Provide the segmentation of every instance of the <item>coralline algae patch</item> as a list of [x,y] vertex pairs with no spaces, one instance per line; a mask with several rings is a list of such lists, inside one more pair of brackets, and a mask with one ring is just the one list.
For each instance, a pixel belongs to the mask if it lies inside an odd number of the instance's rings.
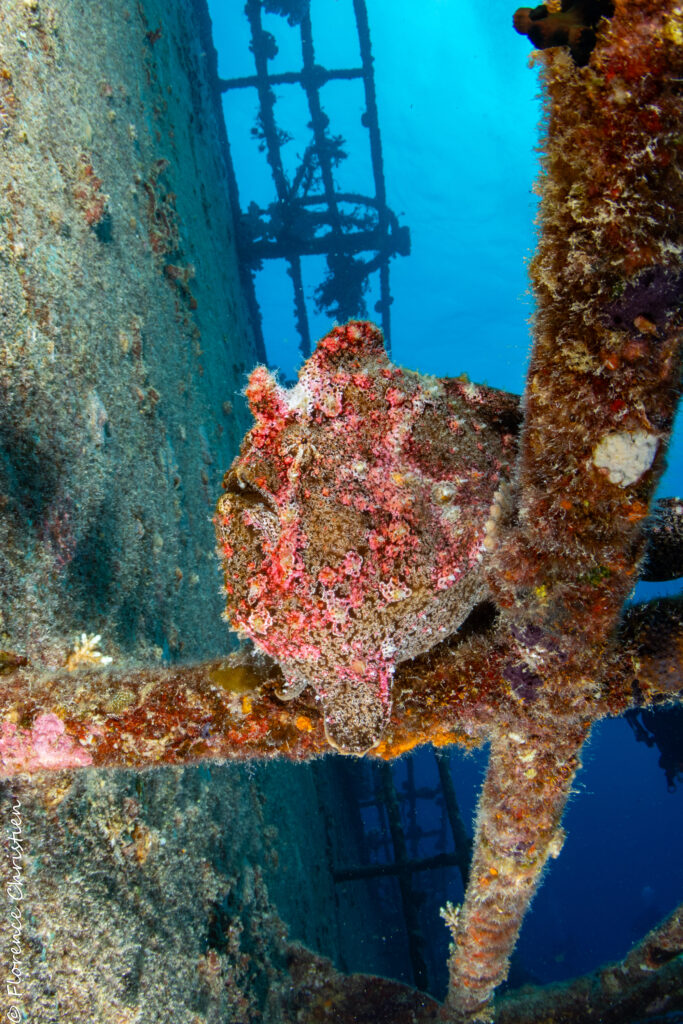
[[297,386],[284,390],[264,366],[253,371],[246,392],[255,422],[226,478],[215,521],[225,580],[228,621],[279,662],[287,680],[286,696],[293,696],[310,684],[323,700],[328,740],[341,750],[360,753],[378,742],[390,710],[392,678],[396,662],[415,656],[454,631],[485,591],[480,566],[489,509],[500,481],[508,475],[515,452],[517,399],[461,380],[430,378],[392,365],[385,352],[381,332],[369,323],[351,322],[328,333],[301,370]]
[[45,769],[61,769],[82,767],[92,764],[92,758],[88,751],[79,745],[78,741],[66,733],[64,722],[54,713],[45,713],[37,716],[30,728],[24,728],[5,720],[0,728],[0,773],[33,772]]

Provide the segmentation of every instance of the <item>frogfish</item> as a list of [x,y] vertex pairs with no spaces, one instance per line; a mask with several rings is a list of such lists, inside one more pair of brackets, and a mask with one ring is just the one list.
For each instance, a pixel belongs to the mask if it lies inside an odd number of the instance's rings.
[[281,696],[288,699],[311,687],[322,704],[327,740],[341,752],[360,754],[379,744],[391,711],[394,666],[427,650],[456,631],[486,592],[482,566],[491,511],[499,487],[509,478],[515,457],[520,414],[518,397],[458,378],[436,378],[401,368],[389,360],[380,330],[368,322],[353,321],[329,331],[303,366],[295,386],[284,388],[267,368],[259,366],[252,372],[245,392],[255,421],[225,478],[214,519],[223,569],[227,619],[231,626],[279,664],[285,680]]

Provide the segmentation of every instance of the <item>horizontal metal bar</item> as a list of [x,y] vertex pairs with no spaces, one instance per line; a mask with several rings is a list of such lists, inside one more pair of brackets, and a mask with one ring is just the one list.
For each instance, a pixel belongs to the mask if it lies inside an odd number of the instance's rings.
[[396,875],[404,873],[410,873],[447,867],[457,867],[459,861],[457,853],[442,853],[427,858],[401,861],[383,864],[372,864],[333,871],[333,880],[337,883],[374,877]]
[[222,93],[234,88],[257,87],[261,84],[271,85],[288,84],[304,84],[309,83],[315,87],[332,80],[350,80],[364,77],[364,69],[340,69],[331,71],[315,65],[312,69],[299,72],[285,72],[264,76],[254,75],[225,79],[218,78],[218,87]]
[[330,232],[318,238],[304,239],[299,240],[290,238],[270,241],[261,241],[251,244],[241,244],[240,248],[242,257],[248,260],[257,260],[309,255],[326,255],[330,253],[345,253],[378,252],[387,257],[404,253],[409,247],[409,242],[406,238],[405,229],[386,234],[377,229],[369,232],[362,231],[349,233]]

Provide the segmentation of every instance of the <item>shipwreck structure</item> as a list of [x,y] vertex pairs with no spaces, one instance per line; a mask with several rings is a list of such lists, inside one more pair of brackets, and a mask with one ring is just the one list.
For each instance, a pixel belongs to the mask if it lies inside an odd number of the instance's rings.
[[[379,297],[375,309],[390,349],[391,327],[390,259],[396,255],[410,254],[409,229],[400,226],[387,201],[366,0],[351,0],[358,36],[361,66],[327,69],[316,62],[313,27],[307,3],[275,6],[299,31],[303,66],[297,71],[269,72],[269,62],[278,52],[273,35],[263,29],[261,0],[250,0],[243,10],[249,24],[255,74],[218,80],[218,87],[224,95],[236,90],[257,90],[259,111],[253,132],[261,141],[272,175],[275,200],[264,210],[252,202],[245,210],[240,207],[239,187],[228,145],[228,174],[243,280],[255,330],[260,334],[260,318],[253,278],[263,260],[285,260],[292,281],[295,317],[303,359],[311,355],[311,339],[301,263],[309,255],[326,256],[327,274],[316,290],[317,308],[340,322],[367,314],[364,297],[371,274],[379,274]],[[345,140],[337,134],[322,104],[321,87],[330,82],[353,82],[359,80],[363,85],[365,105],[359,120],[367,131],[373,180],[370,194],[342,191],[335,183],[335,169],[346,159]],[[303,88],[309,109],[311,138],[293,175],[286,176],[281,149],[291,138],[277,119],[275,88],[281,86]]]
[[[251,621],[236,595],[237,614],[266,651],[271,630],[287,625],[292,643],[282,659],[223,653],[211,615],[219,603],[208,566],[214,547],[206,519],[247,417],[229,407],[205,367],[208,352],[232,378],[259,353],[234,276],[195,240],[222,213],[222,245],[232,226],[211,182],[225,179],[215,116],[217,91],[199,50],[177,41],[206,39],[206,11],[199,3],[169,11],[150,0],[136,9],[96,10],[86,22],[68,4],[10,3],[0,39],[1,158],[7,181],[3,193],[2,503],[0,507],[3,651],[0,663],[0,751],[17,860],[2,865],[14,886],[29,877],[34,890],[22,1006],[37,1016],[108,1020],[153,1019],[169,983],[176,1019],[440,1021],[543,1021],[633,1021],[683,1010],[683,909],[676,910],[618,963],[558,989],[526,991],[493,1001],[546,863],[562,853],[562,817],[592,725],[602,717],[682,701],[683,617],[679,598],[623,610],[641,569],[666,563],[647,524],[671,429],[681,381],[681,100],[683,20],[666,0],[617,0],[597,18],[590,3],[518,16],[552,21],[539,55],[546,108],[539,245],[530,271],[537,298],[534,342],[513,466],[474,528],[487,595],[457,632],[426,648],[382,676],[405,580],[389,576],[369,655],[360,649],[338,670],[333,702],[292,678],[291,664],[310,655],[293,629],[302,599],[301,532],[315,521],[303,485],[296,505],[284,501],[312,469],[311,438],[372,407],[363,350],[380,360],[377,328],[353,323],[329,332],[308,367],[324,366],[313,395],[295,404],[260,367],[247,390],[257,420],[223,485],[236,506],[217,514],[224,564],[261,536]],[[309,776],[282,762],[312,761],[356,735],[359,715],[370,756],[386,762],[422,744],[490,745],[464,901],[443,911],[454,940],[445,1003],[396,982],[336,971],[329,961],[286,939],[269,898],[271,888],[295,893],[301,918],[329,892],[317,873]],[[338,494],[320,542],[329,556],[316,570],[320,617],[352,598],[368,549],[390,558],[419,530],[419,502],[448,507],[452,491],[437,486],[401,503],[456,426],[451,420],[405,431],[407,395],[416,424],[422,384],[413,380],[386,391],[387,450],[408,444],[417,465],[407,482],[395,466],[389,504],[359,500],[383,465],[367,447],[346,465],[354,515]],[[312,863],[276,867],[283,850],[269,826],[269,808],[277,806],[282,828],[293,832],[302,795]],[[260,574],[278,576],[277,604],[260,607]],[[681,509],[670,504],[665,542],[679,550]],[[433,588],[441,598],[464,564],[451,560]],[[215,762],[259,762],[260,793],[248,773]],[[335,952],[329,932],[304,933],[306,940]],[[212,293],[230,313],[230,326],[216,313]],[[260,440],[271,461],[248,458]],[[185,173],[190,152],[198,162],[196,178]],[[384,380],[405,372],[384,363]],[[268,781],[266,760],[283,772]]]

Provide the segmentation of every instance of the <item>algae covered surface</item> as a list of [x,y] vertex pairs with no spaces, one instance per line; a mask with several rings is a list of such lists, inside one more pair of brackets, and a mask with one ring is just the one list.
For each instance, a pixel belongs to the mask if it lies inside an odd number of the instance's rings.
[[0,41],[0,261],[2,286],[0,360],[0,571],[2,578],[0,645],[54,668],[62,664],[81,630],[101,633],[108,656],[153,659],[191,657],[225,646],[209,517],[220,477],[247,422],[240,394],[244,372],[257,358],[239,287],[216,119],[209,95],[195,14],[183,5],[113,5],[20,3],[4,5]]
[[[44,2],[3,2],[0,24],[0,650],[48,670],[111,658],[114,666],[160,663],[228,652],[232,641],[223,621],[211,515],[222,477],[249,422],[240,390],[258,356],[239,283],[218,118],[206,71],[198,4]],[[279,853],[277,821],[289,851],[317,810],[312,775],[306,770],[287,777],[288,807],[281,806],[277,769],[226,768],[90,773],[5,785],[0,803],[3,883],[22,900],[5,899],[0,930],[3,974],[14,985],[3,1010],[36,1022],[279,1021],[285,992],[284,929],[267,891],[266,875],[289,903],[294,933],[334,955],[335,931],[312,908],[333,898],[330,880],[305,887],[323,853],[314,838],[294,858]]]

